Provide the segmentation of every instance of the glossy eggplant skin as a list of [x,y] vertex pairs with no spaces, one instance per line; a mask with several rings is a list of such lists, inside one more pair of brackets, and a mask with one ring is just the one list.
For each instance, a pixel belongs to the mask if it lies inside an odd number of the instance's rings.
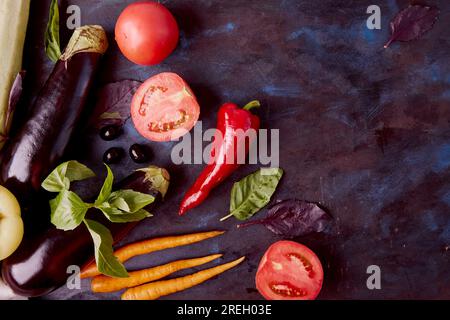
[[95,73],[98,67],[101,53],[78,53],[66,61],[58,60],[51,74],[40,93],[32,108],[30,116],[16,136],[11,140],[3,151],[0,161],[0,183],[13,192],[22,204],[28,202],[24,195],[28,196],[39,189],[42,181],[58,163],[66,151],[80,117],[85,107],[89,92],[93,84]]
[[[52,227],[37,236],[24,240],[18,250],[10,257],[3,261],[2,268],[2,278],[16,294],[29,297],[35,297],[44,295],[63,285],[67,280],[68,276],[67,269],[70,265],[82,266],[92,261],[93,257],[93,244],[91,236],[85,227],[82,225],[75,230],[65,232]],[[114,189],[131,189],[139,192],[154,195],[155,201],[146,209],[151,210],[162,200],[161,195],[147,178],[144,172],[137,171],[118,184]],[[116,242],[121,240],[137,223],[111,223],[95,210],[87,213],[91,218],[98,221],[105,225],[111,231]],[[50,212],[45,212],[49,216]]]

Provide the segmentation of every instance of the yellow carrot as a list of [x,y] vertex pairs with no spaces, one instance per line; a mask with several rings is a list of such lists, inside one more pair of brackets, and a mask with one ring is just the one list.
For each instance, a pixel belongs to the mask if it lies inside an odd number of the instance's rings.
[[138,271],[129,272],[129,278],[114,278],[102,275],[94,277],[91,283],[92,292],[103,293],[116,291],[137,286],[146,283],[161,279],[169,275],[178,271],[202,265],[212,261],[221,257],[223,254],[217,254],[204,257],[182,260],[172,262],[159,266]]
[[[185,235],[164,237],[151,239],[146,240],[130,244],[120,248],[113,253],[121,262],[125,262],[133,257],[158,251],[171,248],[188,245],[221,235],[225,232],[223,231],[212,231],[210,232],[205,232]],[[82,279],[96,276],[100,274],[94,261],[82,269],[80,276]]]
[[154,300],[159,298],[159,297],[168,295],[185,290],[200,284],[240,264],[246,257],[241,257],[240,259],[208,269],[186,276],[167,280],[157,281],[126,290],[122,296],[122,300]]

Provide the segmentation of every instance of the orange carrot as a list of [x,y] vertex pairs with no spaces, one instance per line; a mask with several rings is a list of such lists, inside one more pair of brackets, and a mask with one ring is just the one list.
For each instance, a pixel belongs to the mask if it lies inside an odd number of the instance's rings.
[[[183,246],[199,242],[211,238],[221,235],[225,232],[223,231],[210,231],[212,232],[207,232],[184,235],[150,239],[130,244],[120,248],[113,253],[122,263],[133,257],[175,247]],[[100,274],[94,261],[82,269],[80,276],[82,279],[96,276]]]
[[102,275],[94,277],[91,284],[92,291],[98,293],[103,293],[116,291],[137,286],[146,283],[161,279],[169,275],[178,271],[202,265],[212,261],[221,257],[223,254],[217,254],[204,257],[182,260],[171,262],[164,265],[154,267],[139,271],[129,272],[129,278],[114,278]]
[[159,298],[159,297],[168,295],[185,290],[200,284],[240,264],[246,257],[241,257],[241,258],[229,263],[224,264],[186,276],[167,280],[157,281],[126,290],[122,296],[122,300],[154,300]]

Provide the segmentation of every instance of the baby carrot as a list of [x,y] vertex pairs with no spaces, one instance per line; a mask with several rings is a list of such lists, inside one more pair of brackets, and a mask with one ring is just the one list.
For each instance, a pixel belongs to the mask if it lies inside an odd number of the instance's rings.
[[167,280],[157,281],[126,290],[122,296],[122,300],[155,300],[162,296],[164,296],[185,290],[200,284],[240,264],[246,257],[242,257],[237,260],[195,273],[187,276]]
[[[210,232],[205,232],[185,235],[164,237],[145,240],[127,245],[116,250],[114,254],[122,263],[133,257],[158,251],[171,248],[188,245],[221,235],[225,232],[223,231],[212,231]],[[96,276],[100,274],[94,261],[82,269],[80,276],[82,279]]]
[[91,284],[91,286],[93,292],[101,293],[117,291],[126,288],[131,288],[146,283],[161,279],[169,275],[178,271],[202,265],[212,261],[221,257],[223,254],[217,254],[204,257],[182,260],[172,262],[159,266],[138,271],[129,272],[129,278],[114,278],[102,275],[94,277]]

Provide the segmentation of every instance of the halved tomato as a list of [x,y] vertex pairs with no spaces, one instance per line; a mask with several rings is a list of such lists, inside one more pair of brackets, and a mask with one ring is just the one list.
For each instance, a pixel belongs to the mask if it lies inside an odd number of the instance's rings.
[[136,129],[141,135],[150,140],[159,142],[176,140],[190,131],[194,126],[199,118],[200,108],[195,96],[186,82],[178,75],[174,73],[161,73],[150,78],[144,82],[134,95],[131,106],[131,116]]
[[256,286],[259,292],[268,300],[314,300],[321,290],[323,281],[323,269],[320,261],[316,254],[305,246],[295,242],[289,241],[279,241],[272,245],[265,253],[260,263],[256,276]]

